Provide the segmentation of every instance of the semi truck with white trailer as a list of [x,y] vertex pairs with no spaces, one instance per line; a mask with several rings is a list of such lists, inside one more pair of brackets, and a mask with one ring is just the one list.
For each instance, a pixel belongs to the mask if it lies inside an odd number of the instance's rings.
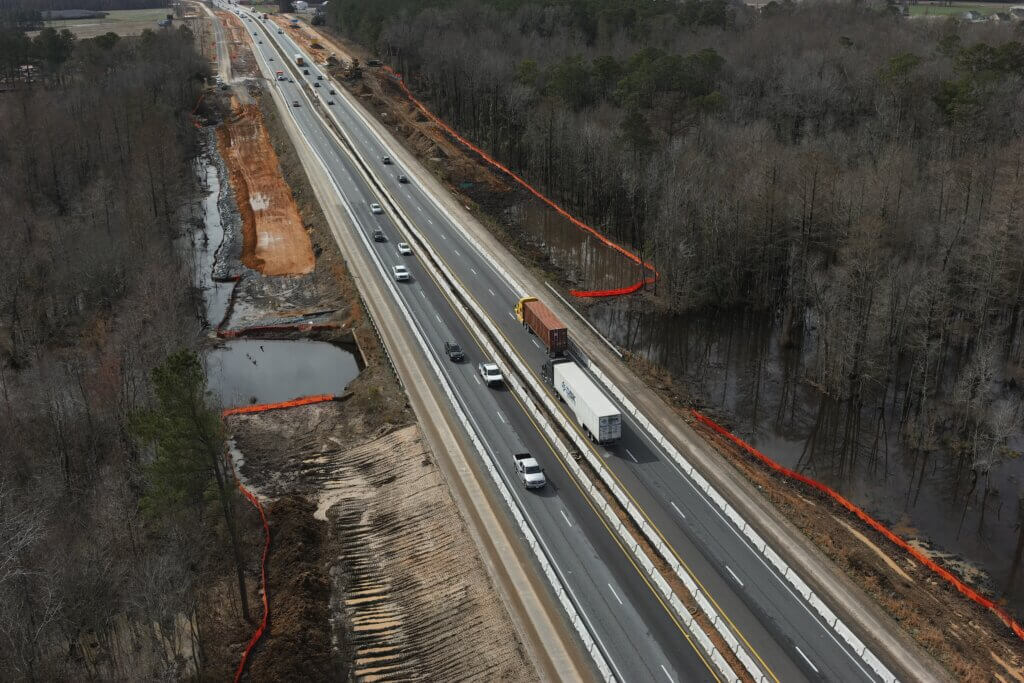
[[305,65],[305,61],[303,56],[299,53],[295,53],[294,58],[295,64],[300,67]]
[[604,444],[616,441],[621,437],[621,413],[599,388],[576,363],[566,359],[555,359],[545,363],[542,372],[544,379],[551,383],[559,397],[574,413],[578,423],[588,438],[595,442]]

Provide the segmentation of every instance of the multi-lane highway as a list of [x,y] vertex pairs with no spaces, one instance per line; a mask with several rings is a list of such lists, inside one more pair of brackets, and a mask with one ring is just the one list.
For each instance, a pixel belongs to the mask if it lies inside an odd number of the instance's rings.
[[[417,255],[399,256],[395,246],[398,241],[411,242],[388,213],[372,214],[370,203],[387,204],[366,181],[351,154],[356,153],[388,189],[390,195],[490,317],[527,365],[537,373],[546,355],[536,339],[515,320],[512,307],[524,293],[506,280],[418,179],[420,169],[382,162],[383,156],[399,159],[356,104],[306,55],[306,67],[295,67],[291,55],[304,52],[283,29],[241,10],[265,74],[281,69],[295,81],[271,79],[270,86],[279,90],[296,125],[317,154],[347,207],[365,248],[373,255],[383,278],[390,277],[393,265],[407,265],[413,278],[395,286],[421,335],[428,340],[450,386],[516,497],[614,671],[621,680],[699,680],[716,678],[716,674],[580,489],[562,460],[512,392],[487,388],[475,375],[475,363],[487,360]],[[750,544],[635,421],[623,409],[623,439],[613,446],[593,448],[706,595],[761,672],[768,680],[879,680],[863,661]],[[524,491],[515,478],[510,457],[520,443],[545,466],[550,484],[544,491]],[[315,98],[322,110],[332,113],[353,150],[347,151],[312,104]],[[449,363],[442,349],[445,340],[459,341],[468,352],[464,364]],[[387,241],[373,242],[373,230],[382,229]],[[406,175],[411,182],[399,183],[398,175]]]
[[[271,73],[281,69],[297,82],[273,81],[287,103],[299,102],[288,111],[313,147],[347,205],[365,248],[371,251],[383,277],[390,277],[394,265],[406,265],[412,280],[394,284],[422,336],[428,340],[446,378],[534,528],[616,675],[623,680],[712,680],[716,678],[669,611],[590,504],[543,435],[510,391],[485,387],[476,374],[475,363],[486,359],[415,253],[406,257],[397,253],[396,243],[407,240],[387,213],[372,214],[370,204],[383,202],[366,183],[352,159],[340,146],[307,100],[308,90],[318,91],[338,103],[341,98],[330,96],[328,81],[316,81],[317,69],[309,65],[309,82],[321,82],[321,88],[304,87],[297,79],[302,69],[292,71],[264,34],[247,22],[257,53]],[[524,491],[511,466],[511,456],[520,445],[544,463],[550,484],[541,491]],[[442,349],[446,339],[460,342],[468,353],[464,363],[451,363]],[[389,170],[394,191],[413,188],[398,183],[396,176],[409,171],[392,166]],[[387,241],[373,241],[373,231],[382,230]]]

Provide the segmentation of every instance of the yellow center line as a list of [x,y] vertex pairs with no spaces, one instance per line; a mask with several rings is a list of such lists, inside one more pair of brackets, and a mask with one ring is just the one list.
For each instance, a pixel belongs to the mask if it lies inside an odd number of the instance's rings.
[[[634,504],[675,558],[704,593],[715,608],[720,613],[734,633],[754,655],[767,673],[776,683],[780,683],[779,679],[757,650],[750,643],[726,612],[719,604],[686,562],[618,477],[611,468],[605,468],[629,499]],[[478,308],[507,343],[509,347],[539,381],[548,395],[555,398],[515,347],[500,329],[494,320],[470,293],[443,256],[437,253],[436,257],[446,266],[465,294],[476,304]],[[556,399],[554,403],[562,414],[598,460],[600,457],[590,442]]]
[[[516,401],[522,411],[579,492],[589,507],[646,586],[716,681],[721,683],[721,680],[682,624],[678,620],[672,609],[667,605],[628,551],[623,545],[617,534],[609,526],[601,513],[599,512],[565,462],[562,456],[554,446],[515,393],[510,391],[509,395]],[[446,295],[444,299],[465,328],[465,325],[451,300]],[[482,355],[486,355],[486,351],[474,335],[470,334],[473,343]],[[442,293],[445,289],[430,270],[426,269],[428,274]],[[439,254],[437,257],[451,270],[446,261]]]

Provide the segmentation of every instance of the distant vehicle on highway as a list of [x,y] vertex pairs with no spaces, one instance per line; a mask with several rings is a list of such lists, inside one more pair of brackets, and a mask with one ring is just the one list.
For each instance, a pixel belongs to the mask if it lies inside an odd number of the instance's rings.
[[386,242],[386,237],[383,231],[378,228],[373,231],[372,235],[374,242]]
[[412,253],[411,247],[405,242],[399,242],[397,245],[397,250],[400,255],[411,255]]
[[283,31],[279,29],[277,30],[277,34],[283,34]]
[[385,165],[389,165],[393,162],[389,156],[383,156],[382,159],[382,163]]
[[405,175],[401,174],[397,176],[398,183],[405,184],[409,183],[408,179]]
[[333,106],[334,105],[334,101],[330,99],[326,101],[327,105],[329,105]]
[[308,69],[303,69],[303,73],[304,75],[308,75],[309,73]]
[[276,77],[278,81],[283,81],[285,80],[285,76],[283,71],[281,70],[277,70],[276,73]]
[[479,375],[486,385],[499,384],[503,382],[503,377],[499,367],[495,363],[487,362],[480,362],[477,367]]
[[519,475],[524,486],[529,489],[538,488],[543,488],[546,484],[546,479],[543,469],[535,459],[528,453],[519,453],[513,455],[513,460],[516,471]]
[[379,203],[370,203],[370,209],[372,214],[383,214],[383,209]]
[[395,281],[407,281],[411,280],[409,271],[406,266],[402,265],[396,265],[392,268]]
[[298,99],[292,101],[292,106],[295,107],[300,107],[300,103]]
[[445,352],[449,359],[454,362],[462,362],[465,357],[462,349],[457,343],[446,341],[444,345]]
[[321,87],[321,84],[318,82],[314,82],[314,87],[319,88]]
[[334,89],[330,89],[329,94],[331,95],[335,95],[336,93]]
[[317,74],[317,80],[323,80],[323,78],[322,74]]
[[[293,57],[296,65],[301,67],[305,65],[305,61],[303,57],[300,53],[295,53]],[[308,73],[308,71],[304,71],[304,73]]]

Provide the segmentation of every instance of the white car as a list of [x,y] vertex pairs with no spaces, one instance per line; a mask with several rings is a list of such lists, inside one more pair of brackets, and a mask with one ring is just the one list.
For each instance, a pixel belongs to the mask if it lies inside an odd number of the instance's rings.
[[502,374],[499,368],[495,363],[487,362],[482,362],[477,365],[478,372],[485,384],[489,386],[493,383],[500,384],[503,380]]
[[379,203],[370,203],[370,209],[372,214],[383,214],[383,209]]
[[393,270],[394,279],[397,281],[410,281],[410,274],[407,268],[403,265],[395,265],[392,270]]
[[411,247],[405,242],[399,242],[397,245],[397,250],[400,255],[411,255],[412,253]]

